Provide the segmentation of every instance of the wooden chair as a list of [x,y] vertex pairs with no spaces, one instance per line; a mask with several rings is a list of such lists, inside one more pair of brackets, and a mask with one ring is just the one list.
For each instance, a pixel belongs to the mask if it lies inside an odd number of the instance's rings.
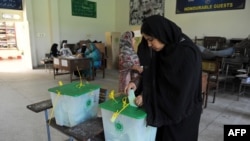
[[202,72],[202,90],[203,104],[204,107],[205,103],[205,98],[207,94],[207,87],[208,77],[208,73],[204,72]]
[[215,98],[218,91],[219,85],[219,75],[220,61],[217,59],[213,59],[215,60],[202,60],[202,71],[207,73],[208,74],[208,78],[206,90],[206,94],[205,92],[203,98],[204,104],[204,108],[208,107],[207,106],[207,103],[208,95],[212,89],[213,91],[213,102],[212,100],[213,104],[215,102]]
[[96,47],[100,50],[101,54],[101,66],[99,68],[95,69],[94,68],[94,73],[93,73],[95,77],[96,75],[97,70],[101,70],[102,72],[103,78],[105,78],[105,71],[107,64],[107,50],[105,46],[105,44],[101,43],[95,43]]
[[53,60],[50,55],[50,53],[45,53],[45,58],[44,58],[40,61],[42,65],[43,64],[45,68],[45,71],[48,69],[50,73],[50,69],[51,69],[53,64]]

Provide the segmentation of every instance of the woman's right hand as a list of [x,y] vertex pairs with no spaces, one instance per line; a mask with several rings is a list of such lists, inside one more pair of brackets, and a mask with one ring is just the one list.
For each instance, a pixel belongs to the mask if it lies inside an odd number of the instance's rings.
[[129,95],[128,94],[130,89],[133,89],[135,91],[137,87],[136,86],[134,82],[129,82],[127,86],[126,86],[124,90],[125,94]]

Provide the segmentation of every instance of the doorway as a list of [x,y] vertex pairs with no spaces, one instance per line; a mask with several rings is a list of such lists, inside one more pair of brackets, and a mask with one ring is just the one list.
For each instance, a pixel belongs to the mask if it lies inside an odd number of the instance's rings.
[[23,22],[5,21],[1,21],[0,24],[0,72],[7,72],[18,71],[27,70],[28,68],[32,69],[31,55],[30,50],[30,43],[28,31],[28,26],[27,22]]

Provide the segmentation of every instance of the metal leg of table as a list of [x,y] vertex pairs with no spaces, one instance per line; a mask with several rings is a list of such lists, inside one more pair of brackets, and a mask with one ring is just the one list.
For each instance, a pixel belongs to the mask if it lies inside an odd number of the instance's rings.
[[239,101],[239,96],[240,98],[242,85],[241,83],[239,87],[239,92],[237,97],[237,101]]
[[47,124],[48,118],[48,110],[47,109],[43,112],[45,112],[45,120],[47,131],[47,133],[48,141],[51,141],[50,130],[48,122]]
[[70,82],[72,82],[72,73],[74,73],[70,71]]
[[[43,112],[45,112],[45,120],[46,124],[47,134],[48,141],[51,141],[50,129],[49,125],[47,121],[48,121],[48,110],[47,109]],[[73,137],[69,137],[68,141],[74,141],[74,138]]]
[[55,79],[56,68],[53,68],[53,69],[54,81]]
[[240,84],[239,91],[237,99],[237,101],[239,101],[239,97],[242,95],[244,95],[246,90],[245,90],[247,86],[248,86],[250,85]]

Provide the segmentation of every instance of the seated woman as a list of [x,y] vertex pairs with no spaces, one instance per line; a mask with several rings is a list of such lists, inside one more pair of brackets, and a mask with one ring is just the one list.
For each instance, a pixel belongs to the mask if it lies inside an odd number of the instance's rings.
[[[96,47],[94,43],[88,43],[87,42],[86,47],[84,54],[83,53],[81,57],[90,58],[92,58],[93,64],[93,69],[97,69],[98,68],[101,66],[101,53],[97,47]],[[85,76],[88,79],[86,80],[90,80],[93,75],[93,72],[88,70],[81,70],[81,75]],[[77,76],[79,76],[79,74],[75,72],[74,74]],[[84,48],[84,45],[83,46]]]
[[60,49],[60,55],[63,57],[68,57],[73,55],[71,51],[67,46],[66,48],[66,44],[64,47]]
[[[61,54],[60,53],[58,49],[58,44],[57,43],[53,43],[50,50],[50,58],[57,57]],[[56,73],[58,73],[58,68],[56,68]]]
[[53,43],[50,50],[50,57],[58,57],[59,55],[58,44],[57,43]]
[[87,47],[85,43],[84,42],[81,46],[80,43],[77,43],[76,56],[79,58],[81,58],[85,56],[85,52]]

